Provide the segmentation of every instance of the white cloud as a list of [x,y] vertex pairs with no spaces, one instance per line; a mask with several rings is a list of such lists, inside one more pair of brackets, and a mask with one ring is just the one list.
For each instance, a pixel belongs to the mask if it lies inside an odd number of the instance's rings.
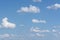
[[13,34],[0,34],[0,38],[9,38],[14,37]]
[[46,35],[42,34],[41,33],[49,32],[49,30],[40,30],[40,28],[36,27],[35,28],[33,27],[29,30],[32,32],[34,32],[33,36],[36,37],[44,37]]
[[9,22],[7,17],[6,17],[2,19],[1,27],[10,28],[15,28],[16,24]]
[[48,9],[59,9],[60,8],[60,4],[56,4],[58,3],[55,4],[50,6],[47,6]]
[[0,38],[7,38],[11,36],[8,34],[2,34],[1,36],[0,34]]
[[33,2],[41,2],[43,0],[33,0]]
[[53,29],[52,32],[57,32],[57,30]]
[[36,33],[36,36],[40,37],[44,37],[45,35],[44,34]]
[[43,33],[46,32],[51,32],[48,30],[41,30],[37,27],[33,28],[33,26],[30,30],[33,32]]
[[28,13],[26,12],[35,13],[39,13],[40,11],[40,9],[39,8],[35,6],[29,5],[29,7],[22,7],[18,10],[16,11],[19,12],[25,12]]
[[46,23],[46,21],[44,20],[32,19],[32,22],[35,23]]
[[1,28],[1,24],[0,26]]
[[39,28],[38,27],[34,28],[32,27],[30,30],[33,32],[40,32]]

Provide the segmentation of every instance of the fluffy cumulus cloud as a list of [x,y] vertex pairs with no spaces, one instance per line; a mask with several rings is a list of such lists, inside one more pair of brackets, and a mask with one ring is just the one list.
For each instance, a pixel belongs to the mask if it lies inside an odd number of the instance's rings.
[[10,28],[15,28],[16,24],[9,22],[7,17],[6,17],[2,19],[1,27]]
[[41,2],[43,0],[33,0],[33,2]]
[[35,13],[39,13],[40,11],[41,10],[37,7],[32,5],[29,5],[29,7],[22,7],[18,10],[16,11],[19,12],[25,12],[28,13],[26,12]]
[[46,23],[46,21],[44,20],[32,19],[32,22],[35,23]]
[[49,6],[46,7],[49,9],[59,9],[60,8],[60,4],[56,3],[56,4]]

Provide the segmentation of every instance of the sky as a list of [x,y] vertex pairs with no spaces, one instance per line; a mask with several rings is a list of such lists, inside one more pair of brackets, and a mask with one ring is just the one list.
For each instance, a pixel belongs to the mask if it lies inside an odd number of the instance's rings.
[[60,0],[0,0],[0,40],[60,40]]

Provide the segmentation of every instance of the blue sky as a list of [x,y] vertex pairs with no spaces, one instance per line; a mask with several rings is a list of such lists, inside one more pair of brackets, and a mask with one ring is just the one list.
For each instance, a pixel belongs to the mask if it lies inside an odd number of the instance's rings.
[[60,0],[0,0],[0,40],[60,40],[60,17],[59,19],[60,15]]

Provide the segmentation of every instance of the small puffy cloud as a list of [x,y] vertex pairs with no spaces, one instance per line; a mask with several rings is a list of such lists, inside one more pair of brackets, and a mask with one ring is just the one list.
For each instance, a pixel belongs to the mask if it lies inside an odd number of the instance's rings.
[[46,32],[51,32],[48,30],[41,30],[38,28],[37,27],[35,28],[31,27],[33,28],[29,29],[33,32],[43,33]]
[[52,32],[57,32],[57,30],[53,29]]
[[43,0],[33,0],[33,2],[41,2]]
[[46,21],[44,20],[32,19],[32,22],[35,23],[46,23]]
[[48,9],[59,9],[60,8],[60,4],[56,4],[58,3],[55,4],[50,6],[47,6]]
[[40,11],[41,10],[37,7],[32,5],[29,5],[29,7],[22,7],[18,10],[16,11],[19,12],[23,12],[28,13],[26,12],[35,13],[39,13]]
[[10,28],[15,28],[16,24],[9,22],[7,17],[6,17],[2,19],[1,27]]

